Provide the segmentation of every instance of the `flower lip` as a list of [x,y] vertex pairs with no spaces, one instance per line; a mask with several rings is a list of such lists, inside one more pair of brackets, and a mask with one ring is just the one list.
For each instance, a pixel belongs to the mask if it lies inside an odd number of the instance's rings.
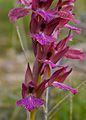
[[23,106],[26,110],[30,111],[30,112],[36,108],[37,108],[44,104],[44,100],[37,98],[33,96],[28,96],[30,97],[27,97],[23,99],[18,100],[16,103],[17,106]]
[[56,39],[51,36],[49,36],[41,32],[40,33],[34,34],[30,33],[30,35],[33,39],[34,37],[35,42],[36,41],[42,45],[49,45],[51,43],[55,41],[55,40]]

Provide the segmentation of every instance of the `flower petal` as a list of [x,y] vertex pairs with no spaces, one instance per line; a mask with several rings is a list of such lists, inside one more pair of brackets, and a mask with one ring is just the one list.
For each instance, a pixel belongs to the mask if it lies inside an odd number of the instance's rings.
[[51,69],[52,68],[54,68],[58,65],[54,64],[51,60],[45,60],[44,63],[49,65]]
[[27,86],[23,83],[22,84],[22,98],[25,98],[28,94],[28,90]]
[[52,68],[54,68],[58,65],[54,64],[51,60],[45,60],[44,62],[44,66],[49,65],[51,69]]
[[38,97],[41,97],[43,93],[47,86],[48,87],[46,84],[48,83],[48,80],[43,80],[38,86],[36,90],[36,93]]
[[74,26],[72,26],[68,24],[64,25],[64,27],[74,31],[75,32],[79,34],[80,34],[81,30],[78,28]]
[[30,66],[29,67],[29,63],[28,63],[25,75],[25,85],[28,85],[29,82],[33,80],[33,78]]
[[44,100],[37,98],[33,96],[30,96],[24,99],[18,100],[16,103],[17,106],[21,106],[25,107],[25,109],[31,112],[32,110],[39,107],[44,104]]
[[52,62],[56,63],[57,62],[61,59],[63,58],[61,57],[65,57],[64,56],[68,50],[69,48],[70,47],[65,47],[65,48],[58,52],[53,56],[52,55],[51,61],[52,59]]
[[51,35],[55,29],[55,27],[58,31],[60,27],[61,28],[66,24],[68,23],[68,20],[64,19],[59,17],[60,18],[56,18],[51,21],[47,24],[46,23],[45,33],[48,33],[46,34]]
[[49,60],[45,60],[43,61],[39,61],[44,63],[43,64],[43,65],[41,69],[41,72],[42,74],[45,68],[45,66],[46,68],[48,64],[50,70],[57,67],[58,66],[51,61]]
[[29,13],[28,9],[24,8],[15,8],[11,10],[10,11],[8,15],[10,20],[10,21],[14,22],[18,21],[16,20],[18,19],[25,16]]
[[54,72],[50,78],[49,80],[48,78],[48,86],[46,87],[51,86],[51,84],[55,81],[56,81],[57,78],[58,80],[58,76],[59,76],[66,71],[67,67],[68,66],[64,67],[63,67],[58,70]]
[[65,55],[65,57],[69,58],[76,59],[84,60],[85,54],[79,50],[71,49],[69,49]]
[[74,22],[74,23],[78,23],[78,20],[75,20],[74,15],[73,15],[69,12],[64,11],[60,11],[56,14],[58,14],[58,16],[64,19],[70,20]]
[[62,83],[57,82],[53,82],[52,85],[53,86],[61,89],[70,91],[71,93],[76,94],[78,91],[77,90],[66,85]]
[[31,36],[37,40],[41,45],[45,45],[53,42],[56,40],[51,36],[49,36],[45,34],[41,33],[37,34],[31,34]]
[[42,10],[43,9],[39,9],[35,11],[37,12],[36,13],[40,15],[40,16],[44,18],[45,21],[49,22],[57,16],[51,12]]
[[32,4],[32,0],[17,0],[19,4],[20,4],[28,6]]
[[70,10],[71,12],[74,6],[73,2],[72,4],[66,5],[61,9],[64,11],[68,11],[69,12]]
[[61,9],[62,5],[62,0],[58,0],[57,4],[56,5],[56,9],[59,9],[57,10]]
[[74,2],[73,0],[64,0],[66,1],[59,0],[59,1],[56,6],[56,9],[60,10],[61,9],[62,10],[69,11],[73,9],[74,5],[73,1]]
[[59,42],[57,43],[56,48],[57,51],[61,51],[66,45],[68,41],[71,41],[72,37],[72,35],[70,33],[68,36]]
[[52,0],[40,0],[39,4],[39,8],[41,8],[48,9],[52,3],[54,1]]
[[72,72],[72,67],[70,70],[65,72],[61,75],[57,76],[59,77],[55,79],[55,81],[63,83],[61,82],[64,82],[68,75]]

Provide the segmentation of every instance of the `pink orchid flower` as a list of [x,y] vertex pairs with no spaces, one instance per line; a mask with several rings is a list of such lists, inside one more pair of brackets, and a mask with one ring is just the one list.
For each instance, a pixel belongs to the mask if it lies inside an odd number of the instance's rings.
[[[32,71],[30,68],[29,63],[28,64],[25,76],[25,80],[22,84],[22,99],[18,100],[17,102],[17,106],[22,106],[27,110],[31,112],[33,110],[45,104],[45,102],[43,98],[43,94],[46,89],[46,88],[51,87],[59,88],[60,89],[69,91],[74,94],[76,94],[77,90],[68,86],[63,83],[66,79],[68,75],[72,72],[72,68],[68,69],[68,66],[61,66],[60,62],[64,57],[68,58],[84,60],[84,53],[79,50],[74,49],[70,48],[69,44],[68,43],[72,41],[73,35],[71,34],[71,30],[79,34],[80,33],[80,29],[70,25],[69,24],[68,22],[71,21],[75,23],[79,23],[79,21],[75,19],[75,17],[73,13],[72,12],[74,5],[75,0],[59,0],[53,8],[50,7],[53,1],[54,0],[18,0],[18,2],[21,6],[22,7],[11,9],[8,15],[10,20],[10,21],[15,23],[17,20],[31,13],[30,30],[29,35],[31,36],[32,40],[33,51],[34,53],[35,59]],[[68,35],[63,39],[58,41],[59,36],[60,32],[63,28],[70,30],[69,31]],[[52,74],[52,69],[56,68],[58,69]],[[39,77],[40,75],[40,79],[39,81]]]

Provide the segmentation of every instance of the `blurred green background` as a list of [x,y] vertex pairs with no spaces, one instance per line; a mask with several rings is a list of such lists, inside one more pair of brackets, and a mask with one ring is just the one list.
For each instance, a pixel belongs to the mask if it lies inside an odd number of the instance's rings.
[[[16,105],[16,100],[20,99],[21,95],[21,84],[24,79],[24,75],[26,66],[26,62],[16,31],[15,26],[14,24],[9,22],[8,15],[9,10],[15,6],[16,6],[16,0],[0,0],[0,120],[26,120],[26,113],[24,109],[22,108],[17,108]],[[51,100],[49,110],[51,113],[49,116],[49,120],[86,120],[86,81],[85,83],[86,77],[86,59],[82,62],[83,61],[71,60],[63,61],[73,66],[74,70],[74,71],[66,81],[66,83],[70,85],[71,86],[80,88],[78,94],[74,96],[70,95],[69,94],[68,92],[59,90],[51,90],[51,96],[50,94]],[[74,33],[74,41],[70,44],[74,47],[78,48],[82,50],[86,53],[86,0],[80,1],[82,0],[76,0],[75,8],[74,9],[74,13],[76,14],[76,18],[80,19],[81,23],[77,26],[81,28],[82,28],[82,32],[79,36]],[[19,24],[21,32],[22,37],[24,40],[23,42],[26,52],[32,67],[32,65],[34,57],[32,52],[31,41],[28,35],[28,29],[29,21],[30,21],[29,17],[25,17],[24,19],[19,21]],[[37,120],[44,120],[42,117],[42,113],[38,112],[37,116]],[[56,105],[57,105],[56,109],[52,111],[51,111],[55,104]],[[59,105],[57,104],[63,99],[65,100]],[[67,94],[68,96],[66,99],[64,98]],[[73,109],[71,112],[71,108]]]

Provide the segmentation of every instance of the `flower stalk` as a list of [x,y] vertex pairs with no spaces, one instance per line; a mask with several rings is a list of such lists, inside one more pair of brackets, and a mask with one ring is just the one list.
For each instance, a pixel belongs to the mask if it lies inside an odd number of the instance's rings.
[[49,88],[47,88],[46,91],[46,101],[45,114],[45,120],[48,120],[48,113],[49,101]]
[[36,109],[31,112],[27,111],[27,120],[35,120],[36,118]]
[[30,120],[35,120],[36,118],[36,110],[35,110],[31,112],[30,115]]
[[25,120],[30,120],[30,113],[31,112],[27,111],[27,119]]
[[28,63],[28,57],[27,57],[25,49],[23,45],[22,39],[20,34],[18,25],[16,25],[16,27],[17,35],[18,35],[21,46],[22,49],[27,63]]

